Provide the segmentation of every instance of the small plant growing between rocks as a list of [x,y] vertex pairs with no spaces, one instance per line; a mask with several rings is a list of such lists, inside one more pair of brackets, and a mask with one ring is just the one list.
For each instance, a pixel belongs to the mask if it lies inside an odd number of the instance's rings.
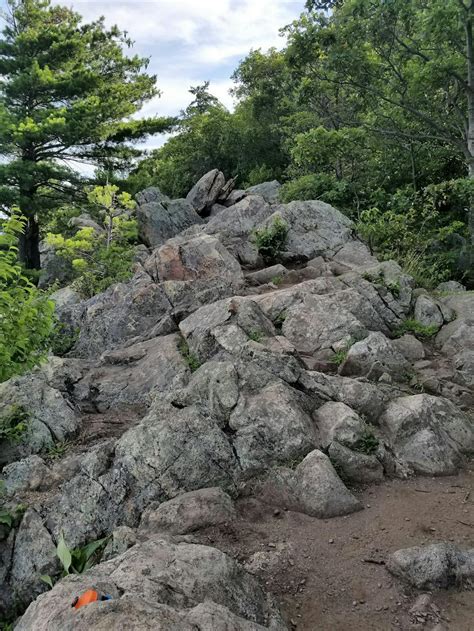
[[[82,547],[70,549],[65,542],[63,533],[61,533],[59,539],[56,549],[56,554],[62,566],[61,578],[73,574],[81,574],[88,570],[99,562],[103,551],[108,541],[109,537],[107,537],[91,542]],[[48,575],[41,575],[41,580],[52,588],[54,584],[53,578]]]
[[0,441],[4,440],[10,443],[17,443],[21,441],[27,430],[28,426],[29,415],[23,406],[12,404],[14,405],[9,405],[0,417]]
[[282,311],[282,312],[278,314],[276,318],[274,319],[273,323],[278,332],[281,332],[284,321],[285,322],[287,315],[285,311]]
[[48,459],[52,460],[56,460],[62,458],[70,448],[72,443],[68,440],[57,442],[50,446],[45,454]]
[[253,341],[258,343],[262,341],[263,335],[261,332],[257,331],[251,331],[248,335],[249,339]]
[[349,348],[345,348],[335,352],[335,354],[331,357],[329,361],[333,364],[337,366],[339,366],[343,364],[347,357],[349,350]]
[[279,286],[283,281],[283,276],[281,275],[276,275],[278,276],[274,276],[271,280],[271,283],[277,286]]
[[78,328],[71,330],[63,323],[58,320],[55,324],[50,340],[51,350],[54,355],[61,357],[71,350],[79,337],[80,329]]
[[200,361],[196,355],[190,351],[187,341],[183,337],[179,343],[178,348],[182,356],[187,364],[189,368],[192,373],[198,370],[201,365]]
[[2,527],[6,528],[8,532],[19,524],[23,515],[27,508],[27,505],[19,504],[13,508],[0,507],[0,528]]
[[429,325],[431,326],[424,325],[418,321],[413,319],[406,319],[395,331],[395,336],[400,337],[407,333],[411,333],[421,340],[430,338],[434,336],[438,332],[439,328],[435,325]]
[[255,231],[253,235],[252,240],[258,251],[267,262],[275,260],[282,251],[287,239],[288,231],[288,226],[284,220],[277,214],[269,226]]
[[379,441],[370,429],[366,429],[358,440],[355,445],[355,450],[368,455],[373,455],[377,450],[379,446]]

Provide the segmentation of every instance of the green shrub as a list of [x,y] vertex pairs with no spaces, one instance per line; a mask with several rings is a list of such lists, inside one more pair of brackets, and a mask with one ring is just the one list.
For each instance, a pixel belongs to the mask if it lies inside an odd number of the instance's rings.
[[[63,533],[61,533],[59,539],[56,550],[56,554],[63,568],[61,575],[63,577],[72,574],[82,574],[99,562],[103,551],[110,537],[107,537],[91,542],[82,547],[78,547],[74,549],[70,549],[67,545],[64,539]],[[54,584],[53,578],[48,575],[41,575],[41,580],[52,588]]]
[[23,407],[23,406],[12,404],[6,407],[1,414],[0,419],[0,441],[6,441],[10,443],[17,443],[21,441],[25,434],[28,428],[29,414]]
[[17,248],[18,238],[24,227],[24,219],[15,211],[12,216],[3,223],[0,235],[0,382],[8,379],[14,375],[23,373],[41,362],[47,354],[53,323],[54,304],[45,293],[38,290],[24,274],[17,260]]
[[277,315],[273,321],[274,326],[276,327],[277,331],[281,332],[282,328],[287,316],[286,311],[282,311]]
[[135,254],[134,245],[137,239],[137,222],[130,214],[135,205],[128,193],[118,194],[118,187],[108,185],[103,187],[96,187],[89,193],[88,200],[98,208],[99,221],[102,221],[103,232],[99,233],[90,227],[81,228],[72,236],[65,236],[60,233],[47,235],[47,241],[60,256],[71,262],[75,276],[73,286],[86,299],[104,291],[112,284],[128,280],[132,275],[132,265]]
[[51,352],[56,356],[62,356],[69,352],[73,347],[77,340],[81,329],[72,329],[60,321],[56,321],[50,339]]
[[345,207],[350,204],[352,199],[350,183],[345,180],[341,180],[330,174],[319,173],[306,175],[297,178],[286,183],[281,187],[279,195],[281,201],[287,203],[294,201],[319,200],[328,203],[337,207]]
[[379,442],[375,435],[367,428],[362,434],[354,446],[355,450],[368,455],[373,455],[377,450],[379,446]]
[[276,259],[283,249],[287,239],[288,231],[288,226],[280,215],[276,215],[269,226],[255,231],[252,237],[252,241],[256,246],[258,251],[266,261],[272,261]]
[[258,343],[262,341],[263,335],[261,332],[257,331],[250,331],[250,333],[248,335],[249,339]]
[[179,343],[178,347],[180,352],[192,373],[196,371],[202,365],[198,357],[190,351],[187,341],[183,337]]
[[414,335],[421,340],[430,338],[437,334],[439,327],[435,325],[428,326],[423,324],[416,320],[412,319],[407,319],[395,330],[395,334],[398,338],[402,336],[406,333],[410,333]]
[[345,348],[337,351],[335,353],[330,359],[330,363],[332,363],[338,366],[342,365],[346,359],[348,354],[349,348]]

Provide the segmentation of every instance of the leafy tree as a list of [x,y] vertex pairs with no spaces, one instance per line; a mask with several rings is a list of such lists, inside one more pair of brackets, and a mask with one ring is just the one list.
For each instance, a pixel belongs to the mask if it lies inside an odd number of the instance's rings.
[[53,329],[54,304],[27,279],[17,261],[17,252],[18,240],[26,222],[14,209],[9,220],[3,223],[0,239],[0,382],[31,368],[42,360],[48,349],[50,336]]
[[50,0],[8,0],[6,24],[0,44],[0,154],[9,159],[0,164],[0,198],[5,213],[17,203],[26,219],[25,233],[21,235],[19,253],[21,261],[29,268],[40,268],[39,251],[40,227],[46,215],[64,204],[66,200],[84,200],[81,191],[84,181],[70,165],[85,162],[110,170],[122,168],[140,153],[127,141],[138,141],[147,134],[161,132],[171,124],[170,119],[157,118],[138,120],[129,119],[148,100],[157,94],[154,77],[144,73],[148,60],[137,56],[127,56],[122,49],[131,47],[131,40],[116,27],[106,29],[103,18],[89,24],[83,24],[81,16],[68,8],[52,5]]
[[107,289],[111,284],[129,279],[132,274],[132,265],[135,254],[134,244],[137,238],[137,228],[136,221],[131,212],[136,206],[129,193],[120,193],[116,185],[107,185],[103,187],[97,186],[88,193],[88,200],[92,205],[97,207],[102,230],[99,234],[93,227],[80,228],[72,237],[59,233],[48,233],[47,238],[48,244],[55,248],[58,254],[71,262],[76,274],[74,285],[84,297],[88,298]]

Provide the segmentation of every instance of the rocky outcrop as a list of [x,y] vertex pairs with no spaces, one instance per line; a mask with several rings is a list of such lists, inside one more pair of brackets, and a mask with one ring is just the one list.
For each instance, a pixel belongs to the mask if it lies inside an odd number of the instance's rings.
[[387,568],[391,573],[407,582],[412,586],[421,589],[447,588],[461,585],[463,581],[474,578],[474,549],[465,551],[452,544],[446,543],[439,543],[426,546],[419,546],[396,551],[389,556],[387,563]]
[[201,219],[190,202],[184,199],[170,200],[157,189],[148,189],[139,195],[139,204],[136,210],[139,238],[147,246],[153,248],[161,245],[171,238],[193,225],[201,223]]
[[[198,628],[231,628],[244,631],[252,629],[271,629],[275,631],[284,631],[285,627],[276,607],[254,578],[243,570],[236,562],[218,550],[208,547],[185,544],[176,545],[162,539],[152,539],[134,547],[112,560],[97,566],[81,576],[71,576],[63,580],[30,606],[16,627],[17,631],[60,631],[73,627],[78,630],[122,628],[153,629],[161,628],[169,630],[182,631]],[[111,599],[107,601],[93,604],[76,611],[71,604],[78,595],[89,589],[91,585]]]
[[225,177],[220,171],[214,169],[203,176],[190,191],[186,198],[187,200],[199,215],[208,215],[210,210],[219,197],[225,185]]
[[[231,560],[215,550],[175,543],[204,528],[221,528],[236,522],[235,497],[254,492],[279,511],[282,506],[320,520],[349,514],[363,508],[346,484],[378,484],[385,476],[450,475],[458,471],[474,448],[473,423],[468,411],[473,397],[474,334],[472,293],[446,290],[433,296],[414,288],[413,280],[393,261],[378,263],[354,233],[352,221],[330,206],[318,201],[278,203],[275,182],[241,192],[216,171],[204,176],[185,200],[170,200],[157,189],[148,189],[138,196],[142,237],[154,250],[143,247],[136,257],[134,278],[84,302],[69,288],[55,294],[58,316],[78,338],[65,358],[50,358],[42,368],[0,385],[0,421],[26,420],[26,428],[16,441],[2,439],[0,455],[7,511],[25,503],[28,509],[0,526],[0,609],[10,614],[18,594],[23,606],[47,589],[39,574],[61,575],[55,549],[62,532],[70,549],[108,536],[102,563],[83,576],[60,580],[51,592],[39,596],[19,623],[18,629],[66,628],[72,624],[70,601],[92,581],[114,598],[74,613],[74,628],[227,628],[238,629],[281,628],[281,621],[260,587]],[[272,264],[264,262],[254,242],[254,232],[270,226],[277,215],[287,223],[288,239]],[[407,334],[396,340],[401,324],[417,315],[439,331],[433,345]]]

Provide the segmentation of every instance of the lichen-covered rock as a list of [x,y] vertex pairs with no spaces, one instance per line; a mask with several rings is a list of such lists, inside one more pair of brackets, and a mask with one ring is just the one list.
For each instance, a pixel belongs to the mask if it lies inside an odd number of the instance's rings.
[[425,394],[401,397],[390,402],[384,414],[380,419],[380,425],[386,434],[396,456],[406,463],[416,473],[428,475],[450,475],[456,473],[461,462],[463,453],[471,453],[474,449],[474,423],[451,402],[446,399]]
[[46,584],[40,579],[43,574],[53,576],[59,568],[59,562],[56,555],[56,547],[52,540],[51,536],[46,528],[40,515],[33,509],[28,509],[23,517],[16,536],[11,565],[9,584],[19,603],[27,604],[38,595],[48,589]]
[[[285,629],[277,608],[255,578],[248,574],[232,559],[214,548],[185,544],[176,545],[160,539],[153,539],[136,545],[123,554],[80,575],[67,577],[54,586],[52,590],[31,604],[16,626],[17,631],[63,631],[70,628],[78,631],[116,629],[142,629],[170,631],[190,631],[195,628],[252,631],[260,628],[281,631]],[[91,604],[77,611],[70,606],[76,596],[92,586],[111,597],[109,601]],[[220,626],[222,622],[231,626]]]
[[304,460],[294,470],[282,467],[271,470],[262,485],[262,497],[265,501],[313,516],[324,519],[349,514],[362,508],[358,500],[351,494],[337,474],[328,457],[319,450],[314,450],[308,454]]
[[10,496],[18,492],[31,490],[34,491],[41,489],[49,475],[49,470],[43,459],[36,455],[32,455],[24,459],[12,463],[4,467],[1,476],[5,484],[5,493]]
[[392,342],[393,346],[411,363],[424,359],[425,355],[425,351],[422,343],[415,337],[412,335],[406,334]]
[[168,313],[172,312],[172,307],[162,287],[154,283],[147,274],[142,273],[137,275],[127,283],[120,283],[111,287],[104,292],[83,303],[83,311],[80,321],[80,333],[79,338],[73,350],[75,356],[87,358],[100,356],[104,351],[116,348],[152,329],[168,317]]
[[363,453],[352,450],[336,442],[332,442],[328,450],[329,457],[332,463],[345,481],[358,484],[368,484],[380,482],[384,479],[384,468],[376,455]]
[[327,449],[332,442],[337,442],[350,448],[355,447],[359,441],[366,427],[364,422],[355,411],[343,403],[339,402],[328,402],[318,409],[314,416],[317,425],[319,436],[319,443],[323,449]]
[[190,533],[207,527],[221,525],[232,521],[235,517],[235,511],[233,502],[229,495],[217,487],[202,489],[182,494],[171,500],[158,505],[152,505],[143,513],[140,525],[140,531],[148,533],[158,533],[164,531],[175,535]]
[[299,459],[306,455],[316,445],[314,425],[304,408],[304,401],[301,394],[282,383],[272,383],[257,393],[241,397],[230,418],[229,425],[233,431],[233,446],[242,470],[248,474],[262,471],[267,467]]
[[136,212],[138,227],[138,231],[140,239],[146,246],[153,248],[162,244],[168,239],[172,238],[184,230],[202,221],[190,202],[184,199],[170,200],[164,196],[158,201],[146,201],[137,207]]
[[217,169],[215,169],[202,176],[202,177],[189,192],[186,199],[192,206],[199,215],[206,215],[210,209],[217,200],[221,192],[225,185],[225,176]]
[[396,576],[408,582],[411,586],[421,589],[428,589],[445,588],[457,586],[464,580],[474,578],[474,549],[463,551],[453,544],[447,543],[437,543],[425,546],[420,546],[399,550],[391,554],[387,561],[387,569]]
[[248,195],[257,195],[263,197],[265,201],[271,204],[276,204],[279,200],[279,195],[281,184],[276,180],[272,180],[274,181],[265,182],[251,187],[245,190]]
[[414,311],[414,316],[417,321],[424,326],[431,327],[438,329],[443,325],[444,320],[442,312],[440,308],[436,302],[428,296],[424,295],[420,295],[416,301]]
[[156,393],[172,391],[185,385],[189,377],[189,368],[179,348],[181,337],[175,334],[157,338],[113,351],[106,351],[101,358],[100,366],[92,368],[74,387],[74,395],[81,405],[100,412],[126,406],[145,406],[149,404]]
[[380,378],[383,373],[387,373],[402,381],[407,380],[411,372],[411,365],[397,349],[391,341],[381,332],[373,332],[364,339],[352,345],[349,350],[346,358],[340,368],[340,375],[346,375],[365,376],[373,380]]
[[0,465],[13,461],[32,454],[37,454],[51,446],[56,442],[62,442],[75,436],[80,426],[80,417],[69,402],[60,391],[49,386],[41,373],[31,373],[21,377],[15,377],[4,383],[0,384],[0,418],[10,421],[15,424],[20,422],[25,426],[17,441],[0,440]]

